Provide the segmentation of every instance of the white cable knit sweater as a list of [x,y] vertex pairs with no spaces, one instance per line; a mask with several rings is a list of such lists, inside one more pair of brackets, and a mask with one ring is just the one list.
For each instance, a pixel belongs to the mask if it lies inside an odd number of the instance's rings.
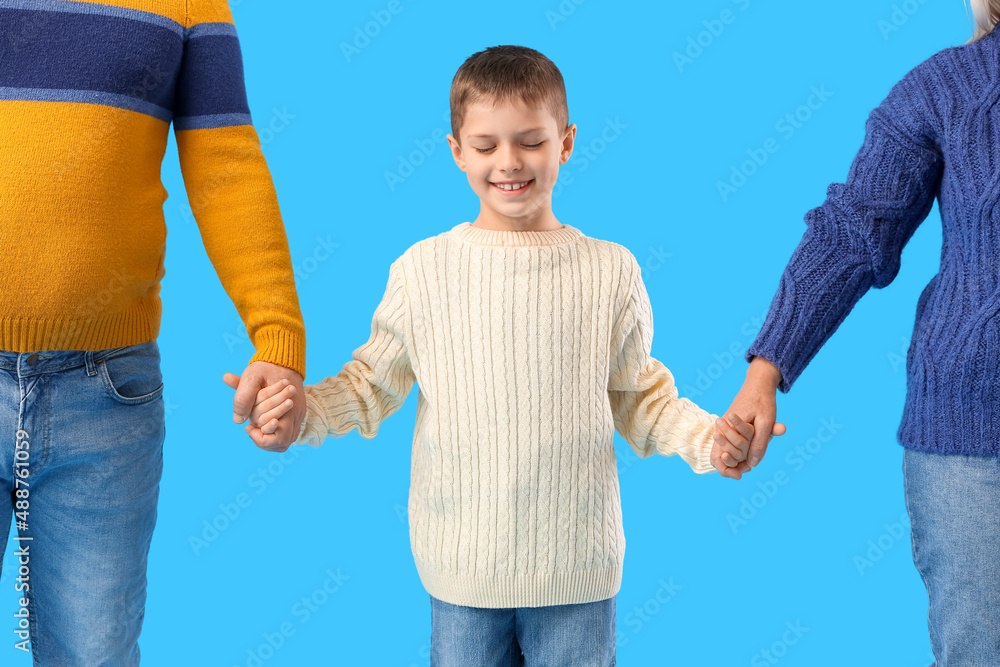
[[556,230],[517,232],[480,229],[467,222],[413,245],[391,265],[387,289],[374,315],[371,336],[337,375],[305,387],[307,415],[299,442],[318,447],[327,436],[341,436],[356,428],[364,438],[374,438],[381,422],[401,406],[415,381],[419,384],[408,511],[412,549],[421,581],[432,596],[452,604],[495,608],[583,603],[609,598],[619,591],[625,546],[613,438],[615,428],[640,456],[679,454],[698,473],[714,471],[709,461],[716,417],[678,395],[671,372],[650,355],[653,330],[652,313],[637,261],[624,246],[588,237],[568,224]]

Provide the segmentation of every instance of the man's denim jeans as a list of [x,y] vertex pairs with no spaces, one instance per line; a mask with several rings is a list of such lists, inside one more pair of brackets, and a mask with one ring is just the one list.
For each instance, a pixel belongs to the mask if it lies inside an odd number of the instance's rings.
[[528,608],[491,609],[452,605],[431,596],[432,622],[431,667],[573,667],[615,667],[615,631],[616,596],[599,602]]
[[1000,664],[1000,457],[932,453],[905,449],[903,466],[906,502],[911,524],[913,560],[925,583],[929,597],[929,626],[932,648],[936,661],[933,667],[995,667]]
[[[95,665],[118,667],[139,665],[138,639],[144,615],[147,556],[155,523],[165,430],[159,350],[156,341],[97,351],[39,351],[32,354],[0,351],[0,556],[7,541],[16,552],[18,572],[7,573],[10,586],[26,582],[31,646],[35,664],[44,667]],[[17,526],[17,536],[8,536],[12,514]]]

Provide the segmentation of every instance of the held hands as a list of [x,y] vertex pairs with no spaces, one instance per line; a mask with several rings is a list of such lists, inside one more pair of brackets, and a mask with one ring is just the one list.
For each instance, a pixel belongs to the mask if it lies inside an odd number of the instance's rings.
[[[752,455],[752,440],[757,435],[754,427],[740,418],[731,408],[727,415],[716,420],[716,431],[711,456],[711,462],[722,476],[740,479],[742,475],[750,471],[753,466],[747,461]],[[782,423],[775,423],[770,435],[781,435],[786,431]]]
[[721,417],[716,420],[716,431],[713,437],[714,442],[712,451],[711,462],[721,474],[722,470],[718,462],[722,462],[725,468],[739,469],[740,472],[748,472],[750,468],[746,461],[754,431],[753,426],[745,422],[737,414],[733,413],[726,417]]
[[[771,437],[783,435],[786,431],[785,425],[776,421],[776,394],[781,378],[780,370],[765,358],[757,356],[753,359],[747,372],[747,378],[726,414],[726,418],[739,430],[734,433],[719,426],[711,455],[711,462],[722,476],[738,479],[763,459]],[[748,450],[736,444],[750,438]],[[720,431],[723,437],[719,438]]]
[[259,448],[275,452],[285,452],[296,438],[305,415],[305,402],[295,398],[303,396],[303,378],[299,373],[283,366],[262,361],[258,361],[250,364],[241,376],[231,373],[224,374],[223,381],[237,391],[234,400],[234,421],[241,424],[249,418],[245,430]]

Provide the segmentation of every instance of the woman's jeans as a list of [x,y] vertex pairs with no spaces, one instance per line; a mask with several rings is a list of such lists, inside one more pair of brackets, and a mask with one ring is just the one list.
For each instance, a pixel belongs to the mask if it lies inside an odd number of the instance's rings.
[[430,667],[615,667],[615,630],[616,596],[599,602],[528,608],[493,609],[451,605],[431,596],[432,628]]
[[929,597],[929,626],[932,648],[936,661],[932,667],[995,667],[1000,664],[1000,457],[975,456],[921,452],[906,448],[904,455],[903,471],[907,509],[910,517],[913,560],[925,583]]
[[[156,341],[97,351],[39,351],[33,354],[0,351],[0,557],[8,540],[15,554],[13,571],[3,573],[4,588],[11,586],[28,607],[15,606],[15,623],[21,630],[18,643],[29,637],[35,666],[99,665],[115,667],[139,665],[138,639],[144,615],[147,556],[154,527],[165,432],[159,350]],[[16,525],[16,536],[8,536],[12,514]]]

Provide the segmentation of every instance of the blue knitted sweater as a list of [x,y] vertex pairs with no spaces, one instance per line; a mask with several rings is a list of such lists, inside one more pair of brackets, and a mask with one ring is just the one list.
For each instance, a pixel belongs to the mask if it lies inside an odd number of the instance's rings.
[[825,202],[805,215],[807,229],[783,273],[764,325],[745,355],[748,361],[758,354],[774,363],[782,373],[781,391],[787,392],[804,368],[868,289],[888,286],[899,272],[901,251],[937,199],[944,228],[940,269],[918,298],[915,324],[907,357],[907,396],[897,439],[906,448],[947,453],[1000,456],[1000,103],[1000,28],[977,41],[941,51],[911,70],[868,117],[864,142],[852,164],[845,183],[830,185]]

